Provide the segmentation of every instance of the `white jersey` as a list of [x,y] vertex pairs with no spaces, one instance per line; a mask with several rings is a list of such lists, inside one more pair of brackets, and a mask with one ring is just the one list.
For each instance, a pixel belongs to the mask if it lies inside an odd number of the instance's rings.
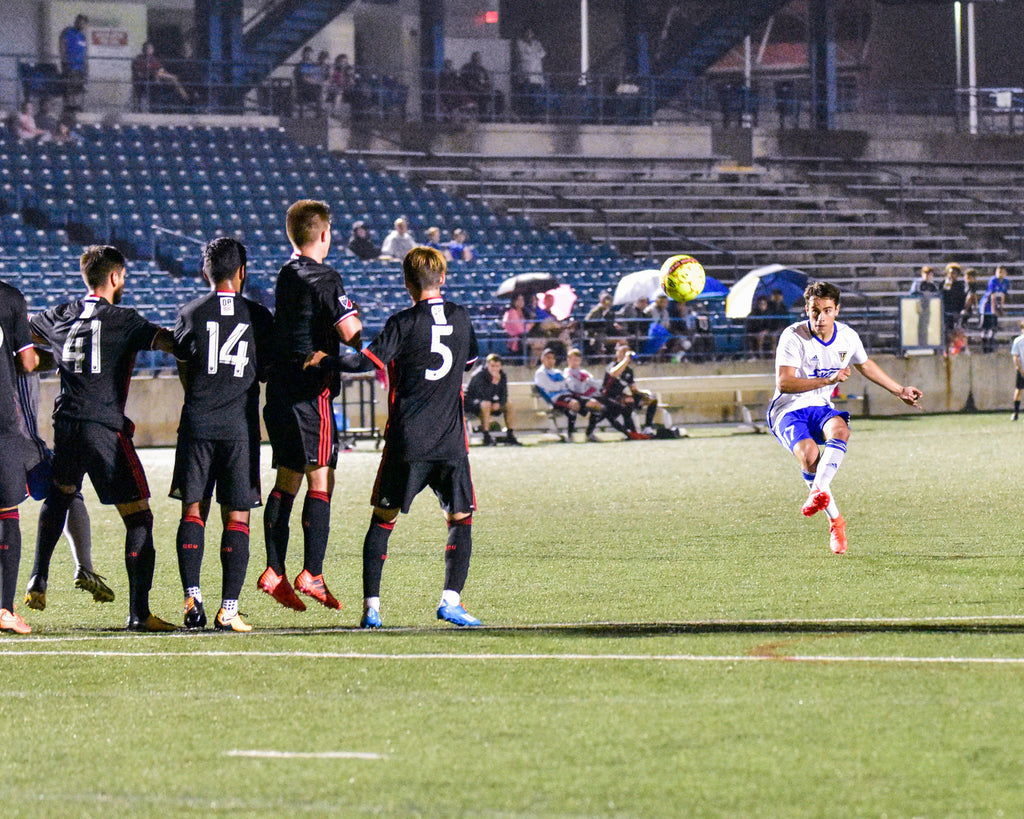
[[[832,341],[824,342],[812,333],[809,319],[791,325],[782,332],[777,348],[775,365],[777,374],[781,366],[794,367],[796,376],[800,378],[830,377],[838,371],[844,357],[852,352],[848,365],[864,363],[869,359],[857,332],[842,322],[836,321]],[[781,393],[777,387],[768,409],[767,418],[769,425],[774,429],[778,421],[784,415],[795,410],[813,407],[833,407],[831,397],[836,385],[828,384],[816,389],[798,393]]]
[[576,395],[587,397],[591,397],[600,393],[602,388],[602,382],[597,381],[588,371],[581,369],[573,369],[566,366],[564,373],[566,384],[569,390]]

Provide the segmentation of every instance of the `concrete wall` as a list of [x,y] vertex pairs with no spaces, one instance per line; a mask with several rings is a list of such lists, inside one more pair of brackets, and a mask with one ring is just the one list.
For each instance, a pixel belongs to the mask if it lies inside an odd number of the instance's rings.
[[[910,383],[925,391],[921,404],[928,413],[960,412],[972,401],[975,408],[982,411],[1010,409],[1013,384],[1013,364],[1007,353],[962,355],[947,359],[937,356],[899,357],[882,355],[874,358],[892,377],[904,384]],[[175,376],[155,377],[136,377],[132,382],[126,413],[136,424],[135,442],[139,447],[174,446],[183,390]],[[663,383],[662,398],[675,408],[673,415],[676,424],[740,421],[732,391],[688,395],[674,393]],[[707,364],[669,364],[647,365],[636,368],[641,387],[645,377],[661,377],[771,372],[770,362],[716,362]],[[863,399],[847,407],[856,415],[890,416],[916,414],[877,386],[855,374],[844,386],[844,392]],[[59,385],[55,378],[42,381],[39,418],[41,433],[46,440],[53,440],[50,413]],[[744,393],[743,401],[756,418],[762,417],[771,395],[768,391]],[[533,367],[508,366],[506,370],[510,381],[529,382],[533,376]],[[518,417],[536,421],[531,400],[523,390]],[[377,427],[382,429],[385,419],[385,392],[377,386]]]

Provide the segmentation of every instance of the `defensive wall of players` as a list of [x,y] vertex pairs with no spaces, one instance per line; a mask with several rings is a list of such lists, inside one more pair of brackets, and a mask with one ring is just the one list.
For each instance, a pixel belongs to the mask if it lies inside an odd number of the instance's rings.
[[[639,367],[638,385],[658,393],[677,424],[741,421],[741,406],[747,406],[755,420],[762,419],[775,382],[768,362],[717,362],[705,364],[652,364]],[[914,384],[924,390],[923,406],[927,412],[957,412],[971,406],[982,412],[1007,409],[1012,388],[1012,368],[1006,354],[960,355],[947,358],[937,355],[903,357],[883,355],[873,357],[897,382]],[[181,385],[174,373],[165,373],[150,377],[140,374],[133,378],[126,413],[136,423],[135,444],[143,446],[174,446],[182,399]],[[533,368],[507,366],[510,401],[515,407],[521,430],[546,430],[549,425],[545,413],[538,411],[531,390]],[[881,390],[855,372],[840,390],[843,395],[856,396],[858,404],[849,408],[859,417],[877,411],[885,416],[918,412],[884,397]],[[42,380],[40,407],[52,407],[60,382],[51,376]],[[376,415],[378,428],[382,429],[387,414],[384,392],[378,387],[376,393]],[[44,439],[52,440],[49,415],[41,411],[39,420]]]

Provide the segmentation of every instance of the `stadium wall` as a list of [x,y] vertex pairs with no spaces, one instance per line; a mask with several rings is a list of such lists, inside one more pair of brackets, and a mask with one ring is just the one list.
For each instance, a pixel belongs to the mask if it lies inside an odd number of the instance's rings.
[[[1012,391],[1012,363],[1007,355],[988,355],[930,356],[900,357],[882,355],[875,359],[895,380],[916,385],[925,392],[921,405],[930,413],[959,412],[971,406],[981,411],[1008,410]],[[174,447],[182,399],[182,389],[176,375],[160,375],[155,377],[135,377],[132,382],[126,413],[136,423],[135,442],[139,447]],[[661,397],[671,408],[675,423],[686,424],[740,421],[735,393],[731,389],[693,394],[672,391],[670,386],[661,390]],[[890,416],[917,413],[888,395],[880,388],[856,374],[843,386],[843,392],[858,397],[860,403],[847,406],[856,415]],[[707,364],[651,364],[641,368],[638,379],[642,387],[644,377],[708,376],[771,371],[768,364],[715,362]],[[39,423],[44,440],[52,440],[52,427],[49,413],[60,383],[54,377],[42,380]],[[766,393],[743,395],[742,401],[756,418],[762,417],[770,395]],[[522,429],[533,427],[546,428],[533,411],[532,399],[525,399],[517,414],[524,422]],[[510,381],[531,381],[533,373],[532,367],[506,367]],[[384,393],[377,391],[378,428],[382,429],[385,419]]]

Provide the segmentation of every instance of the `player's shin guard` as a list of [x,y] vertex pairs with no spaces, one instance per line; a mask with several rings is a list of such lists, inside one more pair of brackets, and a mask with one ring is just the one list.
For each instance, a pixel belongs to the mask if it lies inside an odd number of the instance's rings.
[[69,507],[75,496],[74,494],[65,494],[53,486],[40,509],[34,563],[31,575],[47,580],[51,560],[55,547],[64,529]]
[[847,450],[846,442],[835,438],[827,440],[822,448],[813,484],[823,491],[829,492],[831,483],[841,465]]
[[384,561],[387,559],[388,541],[395,524],[395,520],[387,521],[374,514],[364,538],[363,549],[363,594],[364,598],[380,597],[381,581]]
[[77,492],[73,497],[68,510],[64,533],[69,543],[75,564],[76,571],[83,568],[89,571],[93,570],[91,555],[91,522],[81,492]]
[[222,600],[235,600],[239,598],[244,583],[249,557],[250,530],[247,524],[237,521],[229,521],[223,531],[220,550],[222,571]]
[[205,524],[200,517],[188,515],[181,519],[177,532],[176,544],[179,572],[183,590],[187,592],[188,588],[200,587],[200,577],[205,545]]
[[264,511],[263,521],[267,559],[267,565],[279,575],[283,575],[285,571],[284,567],[290,531],[290,518],[295,496],[276,488],[269,495]]
[[461,594],[467,579],[472,548],[472,515],[462,519],[450,521],[448,527],[448,537],[445,553],[445,570],[444,589],[454,591]]
[[155,564],[155,553],[152,534],[154,516],[148,508],[126,515],[123,520],[126,528],[125,547],[125,562],[129,583],[129,605],[131,615],[143,619],[150,615],[149,602],[149,593],[151,589]]
[[330,520],[330,494],[308,490],[305,498],[302,511],[302,521],[304,541],[304,558],[303,567],[315,577],[322,575],[324,559],[329,538]]
[[0,512],[0,571],[2,571],[2,587],[0,587],[0,607],[13,613],[22,547],[19,510],[15,508]]

